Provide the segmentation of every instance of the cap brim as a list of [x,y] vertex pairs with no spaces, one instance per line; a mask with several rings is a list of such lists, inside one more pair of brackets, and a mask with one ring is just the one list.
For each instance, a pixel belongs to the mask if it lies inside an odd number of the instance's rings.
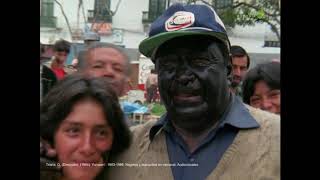
[[217,32],[209,31],[171,31],[173,32],[169,32],[161,33],[159,34],[146,39],[141,42],[139,46],[139,50],[143,55],[147,57],[151,57],[154,50],[158,48],[160,46],[167,41],[177,37],[186,36],[211,36],[220,40],[226,44],[228,48],[230,47],[230,43],[228,38],[225,34]]

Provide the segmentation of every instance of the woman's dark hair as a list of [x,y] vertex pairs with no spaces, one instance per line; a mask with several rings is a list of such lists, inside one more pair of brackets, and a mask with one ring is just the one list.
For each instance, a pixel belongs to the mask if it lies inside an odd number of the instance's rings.
[[268,62],[270,63],[259,64],[255,67],[250,70],[246,75],[244,79],[242,87],[243,95],[243,102],[247,104],[250,104],[250,98],[253,94],[255,89],[255,85],[258,81],[262,80],[272,89],[280,89],[280,63],[276,62]]
[[60,81],[50,90],[41,103],[40,108],[40,136],[54,146],[54,135],[60,124],[70,113],[75,103],[89,98],[95,101],[101,105],[107,118],[108,122],[112,129],[114,134],[112,149],[109,154],[116,155],[129,147],[131,136],[130,132],[124,120],[124,115],[120,107],[117,96],[105,78],[99,78],[89,77],[82,74],[76,73],[71,75],[70,75]]

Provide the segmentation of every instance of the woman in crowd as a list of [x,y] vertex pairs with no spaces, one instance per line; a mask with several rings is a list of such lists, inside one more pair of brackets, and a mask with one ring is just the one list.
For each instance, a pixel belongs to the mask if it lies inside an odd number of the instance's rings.
[[280,62],[268,62],[270,63],[260,64],[255,67],[248,72],[243,83],[242,89],[243,91],[243,99],[244,103],[248,104],[254,107],[259,108],[263,110],[278,114],[280,114],[281,109],[280,108],[280,98],[281,94],[280,83]]
[[103,179],[103,169],[107,167],[108,158],[110,155],[115,156],[120,153],[128,147],[130,143],[130,132],[125,123],[123,113],[119,106],[118,99],[115,93],[105,80],[98,78],[87,77],[79,74],[75,74],[69,76],[62,80],[54,87],[50,90],[41,103],[40,110],[40,134],[41,138],[48,142],[52,148],[51,151],[55,151],[56,155],[56,159],[52,159],[58,164],[53,164],[47,163],[48,166],[60,164],[61,168],[61,172],[54,174],[55,178],[50,177],[50,173],[40,173],[40,179],[71,179],[84,180]]

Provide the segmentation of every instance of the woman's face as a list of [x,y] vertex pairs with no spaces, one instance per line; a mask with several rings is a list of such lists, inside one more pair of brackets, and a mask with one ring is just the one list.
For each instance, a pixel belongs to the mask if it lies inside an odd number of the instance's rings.
[[265,81],[261,80],[255,84],[254,91],[253,95],[250,98],[250,105],[257,108],[268,111],[273,113],[280,114],[280,96],[281,94],[279,89],[270,89],[270,88],[266,83]]
[[94,179],[103,168],[103,153],[110,150],[113,142],[113,133],[112,129],[109,125],[101,105],[94,101],[89,99],[88,99],[77,102],[74,106],[71,112],[62,122],[55,133],[54,140],[55,149],[57,153],[58,160],[62,167],[64,177],[68,179]]

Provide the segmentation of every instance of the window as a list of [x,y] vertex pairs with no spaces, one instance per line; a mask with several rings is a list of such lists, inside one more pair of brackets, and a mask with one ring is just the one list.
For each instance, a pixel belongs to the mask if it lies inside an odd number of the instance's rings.
[[265,39],[264,46],[265,47],[280,47],[281,46],[279,41],[266,41]]
[[171,6],[173,4],[180,3],[186,5],[187,4],[187,0],[169,0],[169,5]]
[[149,0],[149,9],[148,16],[147,20],[150,22],[152,22],[163,13],[166,8],[167,4],[167,1],[165,0]]
[[112,22],[112,17],[110,7],[110,0],[95,0],[94,6],[94,10],[88,10],[88,21],[92,23],[95,22]]
[[155,20],[158,17],[163,13],[166,8],[166,0],[150,0],[149,3],[149,19]]
[[41,10],[41,16],[53,16],[54,4],[53,0],[42,0],[41,3],[42,1]]
[[40,3],[41,3],[40,6],[40,26],[43,27],[56,27],[56,17],[54,17],[54,1],[52,0],[41,0]]

